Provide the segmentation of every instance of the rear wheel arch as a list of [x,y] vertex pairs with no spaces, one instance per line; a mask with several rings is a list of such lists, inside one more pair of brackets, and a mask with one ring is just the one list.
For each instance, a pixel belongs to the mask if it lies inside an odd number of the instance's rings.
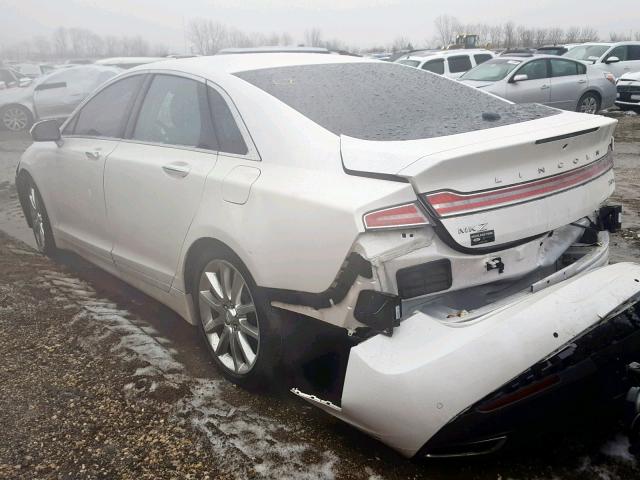
[[253,275],[249,270],[246,264],[238,254],[230,247],[225,243],[218,239],[211,237],[202,237],[193,242],[186,253],[183,270],[183,278],[186,293],[193,293],[194,289],[193,278],[203,256],[212,252],[231,255],[241,262],[249,272]]

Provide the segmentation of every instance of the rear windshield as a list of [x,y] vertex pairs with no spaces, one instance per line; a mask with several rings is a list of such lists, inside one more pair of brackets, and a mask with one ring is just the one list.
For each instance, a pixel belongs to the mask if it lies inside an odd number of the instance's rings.
[[514,105],[473,88],[428,72],[391,63],[373,62],[305,65],[273,68],[240,72],[235,75],[270,94],[321,126],[337,135],[344,135],[361,139],[386,141],[422,139],[461,133],[527,121],[556,114],[557,110],[534,104]]

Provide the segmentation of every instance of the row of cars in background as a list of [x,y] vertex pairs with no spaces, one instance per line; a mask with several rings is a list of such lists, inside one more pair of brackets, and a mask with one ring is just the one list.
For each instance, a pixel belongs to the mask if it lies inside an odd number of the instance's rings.
[[397,63],[425,70],[466,83],[517,103],[540,103],[562,109],[593,113],[617,105],[623,110],[640,109],[640,42],[601,43],[593,43],[549,46],[536,49],[517,49],[498,52],[481,49],[459,50],[426,50],[409,52],[396,59]]
[[[539,103],[562,109],[593,113],[617,105],[620,109],[640,111],[640,42],[627,42],[611,43],[593,43],[545,46],[538,49],[517,49],[498,52],[484,49],[438,50],[420,50],[402,53],[389,57],[382,54],[373,57],[424,70],[453,79],[517,103]],[[117,57],[94,61],[76,59],[62,65],[34,64],[15,64],[0,66],[0,127],[13,131],[27,130],[37,119],[65,119],[83,99],[100,84],[126,69],[166,59],[166,57]],[[266,47],[260,49],[227,49],[220,54],[257,52],[303,51],[307,53],[335,53],[325,49]]]
[[63,120],[74,110],[77,105],[102,83],[126,69],[141,65],[167,59],[163,57],[114,57],[91,62],[83,59],[72,60],[62,65],[19,63],[0,66],[0,128],[12,131],[28,130],[36,120],[53,119]]

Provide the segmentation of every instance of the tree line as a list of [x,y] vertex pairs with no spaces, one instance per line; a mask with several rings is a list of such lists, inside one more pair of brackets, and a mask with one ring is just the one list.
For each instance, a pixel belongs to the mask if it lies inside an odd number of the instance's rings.
[[[394,51],[417,48],[441,48],[454,43],[458,34],[479,34],[481,46],[492,48],[538,47],[549,44],[576,43],[601,40],[597,29],[587,26],[581,26],[538,28],[519,25],[511,21],[500,24],[460,22],[455,16],[441,15],[434,20],[435,36],[415,43],[405,36],[399,36],[388,45],[374,45],[364,48],[353,47],[338,39],[325,39],[318,27],[305,30],[303,39],[296,41],[288,32],[274,33],[246,32],[211,19],[192,19],[184,28],[185,41],[190,54],[211,55],[224,48],[235,47],[282,46],[301,45],[362,53],[377,51]],[[140,35],[132,36],[99,35],[85,28],[71,28],[59,27],[49,36],[40,35],[26,41],[0,47],[0,59],[50,61],[79,58],[99,58],[121,56],[165,56],[171,52],[167,46],[160,44],[151,44]],[[640,40],[640,30],[633,32],[611,32],[606,41]]]

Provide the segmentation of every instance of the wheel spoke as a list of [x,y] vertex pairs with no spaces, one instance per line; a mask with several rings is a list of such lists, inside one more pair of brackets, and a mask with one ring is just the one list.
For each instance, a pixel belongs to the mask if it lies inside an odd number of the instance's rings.
[[239,328],[242,333],[247,335],[257,340],[259,339],[259,333],[258,328],[252,325],[245,319],[240,319],[239,322]]
[[251,304],[245,304],[237,305],[236,308],[237,315],[240,317],[246,317],[247,314],[251,313],[255,313],[255,307],[253,303],[249,303]]
[[32,188],[31,188],[29,196],[30,204],[31,202],[31,206],[36,212],[37,210],[36,199],[35,190]]
[[230,292],[230,299],[232,303],[236,306],[240,305],[241,301],[241,296],[244,285],[245,285],[242,276],[236,273],[233,277],[232,285]]
[[236,332],[238,343],[248,366],[252,365],[254,363],[256,356],[251,346],[247,340],[242,332]]
[[234,271],[226,265],[222,263],[221,268],[222,286],[225,300],[231,300],[232,283],[234,274]]
[[217,274],[213,272],[205,272],[205,275],[209,284],[210,284],[212,291],[220,300],[224,300],[224,293]]
[[203,327],[205,332],[207,333],[211,333],[217,327],[224,324],[224,322],[221,316],[218,316],[215,318],[212,317],[207,320],[203,322]]
[[224,313],[224,308],[221,302],[217,299],[214,296],[209,290],[204,290],[199,293],[200,300],[206,304],[210,309],[212,309],[221,315],[225,314]]
[[230,337],[230,346],[231,354],[233,359],[234,367],[235,371],[238,372],[241,364],[243,363],[241,357],[240,359],[241,353],[238,344],[237,332],[232,331]]
[[219,338],[219,341],[215,349],[215,355],[220,356],[225,353],[229,350],[230,331],[230,327],[225,327],[222,332]]

